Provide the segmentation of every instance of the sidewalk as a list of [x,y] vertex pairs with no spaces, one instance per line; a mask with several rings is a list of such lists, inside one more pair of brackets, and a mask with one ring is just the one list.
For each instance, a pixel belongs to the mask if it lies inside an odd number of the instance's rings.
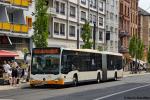
[[4,85],[0,85],[0,91],[5,90],[9,90],[21,88],[29,87],[29,83],[20,83],[20,84],[16,86]]
[[16,87],[8,85],[3,85],[1,86],[0,87],[0,91],[4,90],[8,90],[20,88],[18,86]]
[[123,72],[123,77],[129,77],[142,75],[150,74],[150,73],[145,72],[147,71],[142,71],[139,73],[135,73],[133,74],[129,71],[125,72]]

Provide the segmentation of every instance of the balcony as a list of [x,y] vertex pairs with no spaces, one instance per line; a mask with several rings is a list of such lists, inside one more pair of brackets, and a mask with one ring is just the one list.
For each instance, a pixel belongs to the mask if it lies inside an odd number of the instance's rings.
[[128,53],[129,51],[127,47],[125,47],[122,45],[123,46],[119,46],[119,48],[118,48],[120,53]]
[[13,24],[6,22],[0,22],[0,30],[5,31],[9,31],[19,33],[28,33],[28,26],[26,25],[17,24]]
[[19,6],[28,7],[29,5],[29,0],[11,0],[11,4],[14,5]]
[[26,7],[28,7],[30,3],[30,0],[0,0],[0,2],[4,3],[8,3],[15,6]]
[[119,36],[120,38],[125,37],[129,37],[130,36],[128,32],[119,32]]

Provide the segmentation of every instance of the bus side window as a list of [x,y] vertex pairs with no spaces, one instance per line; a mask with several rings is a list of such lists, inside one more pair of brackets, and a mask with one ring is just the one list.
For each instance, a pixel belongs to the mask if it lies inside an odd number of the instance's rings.
[[46,60],[46,65],[44,66],[51,66],[51,59],[49,58],[47,59]]

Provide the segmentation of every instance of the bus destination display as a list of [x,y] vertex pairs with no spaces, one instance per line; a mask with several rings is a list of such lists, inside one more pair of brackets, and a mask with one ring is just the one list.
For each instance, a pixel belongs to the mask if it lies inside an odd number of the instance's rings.
[[53,49],[55,48],[51,49],[34,49],[33,52],[35,54],[59,54],[60,53],[60,49],[55,49],[57,48]]

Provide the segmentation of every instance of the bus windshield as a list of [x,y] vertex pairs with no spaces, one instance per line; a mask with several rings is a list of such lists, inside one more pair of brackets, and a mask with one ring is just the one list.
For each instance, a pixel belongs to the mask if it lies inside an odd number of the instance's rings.
[[32,57],[32,63],[31,70],[31,74],[59,74],[59,69],[60,59],[60,55],[58,54],[34,54]]

